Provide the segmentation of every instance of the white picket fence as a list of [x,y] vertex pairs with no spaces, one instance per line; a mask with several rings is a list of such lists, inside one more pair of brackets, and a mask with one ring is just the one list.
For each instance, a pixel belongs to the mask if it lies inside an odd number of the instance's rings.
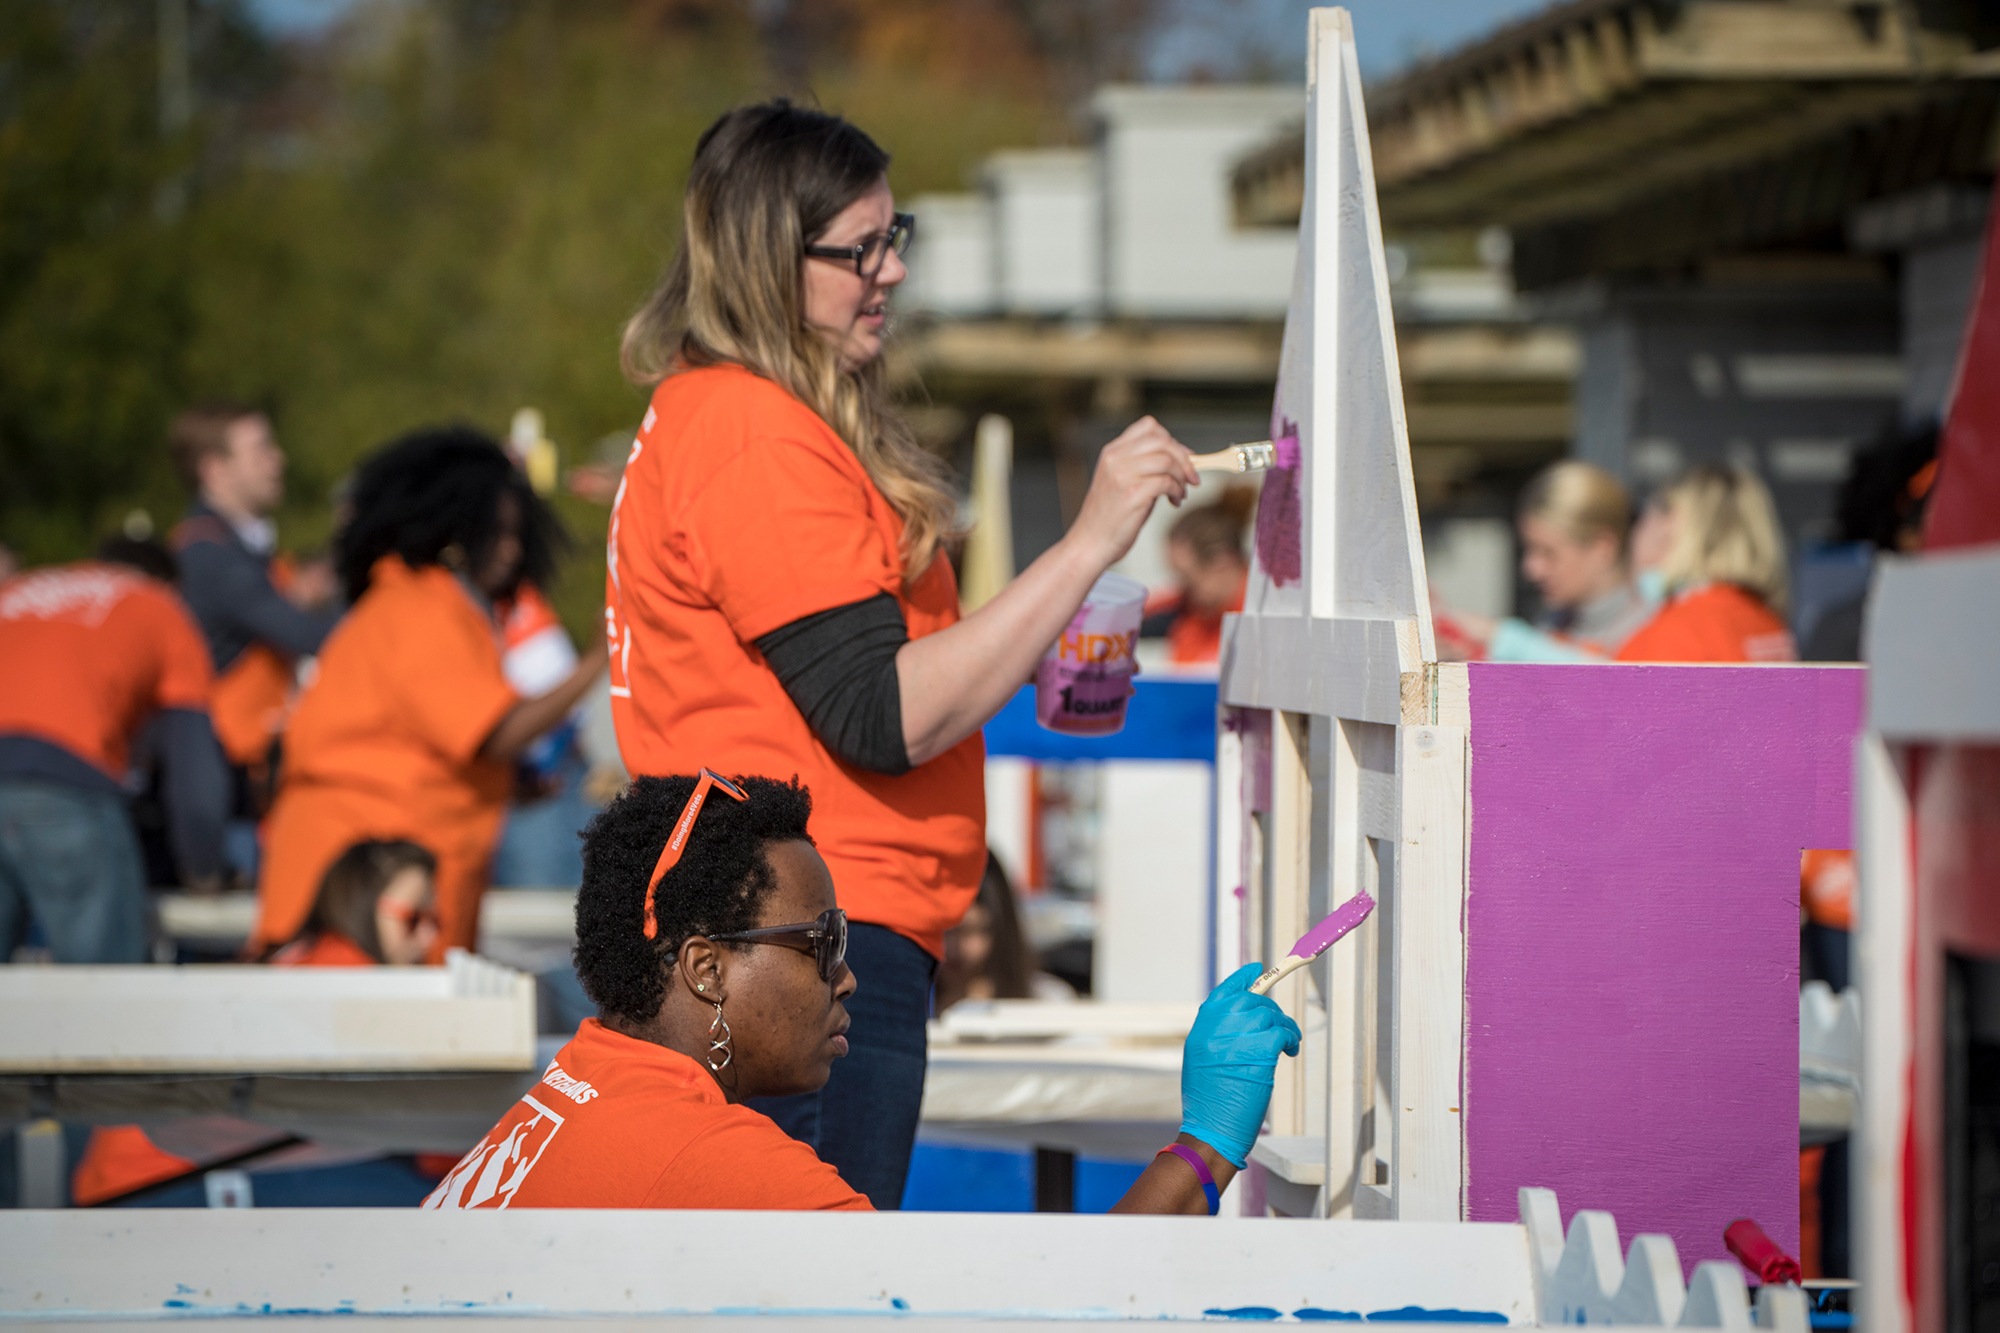
[[1673,1239],[1662,1235],[1639,1235],[1622,1255],[1616,1222],[1610,1213],[1582,1209],[1574,1215],[1565,1239],[1555,1192],[1545,1188],[1522,1188],[1519,1194],[1537,1300],[1537,1322],[1542,1326],[1577,1324],[1746,1330],[1753,1327],[1787,1333],[1807,1333],[1810,1325],[1806,1294],[1796,1286],[1762,1286],[1757,1293],[1754,1320],[1747,1285],[1741,1268],[1732,1262],[1708,1261],[1697,1265],[1691,1283],[1683,1285],[1681,1265]]

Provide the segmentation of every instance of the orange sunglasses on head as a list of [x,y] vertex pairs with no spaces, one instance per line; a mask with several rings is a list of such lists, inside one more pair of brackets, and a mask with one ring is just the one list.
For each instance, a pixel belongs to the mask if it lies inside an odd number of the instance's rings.
[[697,784],[663,849],[651,875],[644,903],[643,934],[648,939],[656,938],[658,930],[655,907],[657,889],[664,876],[679,862],[694,823],[710,790],[719,789],[739,802],[747,799],[747,794],[739,786],[704,767],[700,772]]

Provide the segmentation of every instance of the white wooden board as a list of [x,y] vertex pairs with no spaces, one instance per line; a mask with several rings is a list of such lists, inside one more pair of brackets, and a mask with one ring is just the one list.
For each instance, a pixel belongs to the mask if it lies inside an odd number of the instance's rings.
[[14,1213],[0,1215],[0,1316],[186,1316],[204,1314],[748,1314],[1190,1319],[1239,1310],[1378,1312],[1411,1308],[1497,1313],[1516,1325],[1533,1321],[1534,1300],[1524,1229],[1512,1224],[1298,1227],[1262,1219],[1018,1215],[477,1211],[251,1210]]
[[430,968],[279,968],[254,966],[0,967],[0,1073],[120,1073],[525,1070],[535,1066],[536,1006],[533,978],[454,949],[445,966]]

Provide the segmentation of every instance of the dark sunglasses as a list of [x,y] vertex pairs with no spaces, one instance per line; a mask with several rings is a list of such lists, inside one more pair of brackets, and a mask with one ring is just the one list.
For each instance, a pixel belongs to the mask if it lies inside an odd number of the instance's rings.
[[891,226],[886,233],[879,233],[851,246],[806,245],[804,251],[807,256],[852,263],[857,276],[871,280],[880,270],[890,248],[900,255],[906,252],[913,236],[916,219],[912,213],[893,214]]
[[848,936],[848,919],[843,909],[834,908],[822,913],[814,922],[756,929],[708,936],[710,940],[774,944],[812,954],[816,960],[821,981],[831,982],[844,962]]

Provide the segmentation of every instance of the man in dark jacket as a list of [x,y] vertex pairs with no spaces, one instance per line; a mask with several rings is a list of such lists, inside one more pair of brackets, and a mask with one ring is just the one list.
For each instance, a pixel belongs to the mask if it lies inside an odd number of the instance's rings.
[[265,413],[242,404],[217,402],[185,410],[172,423],[169,440],[173,463],[194,499],[171,541],[180,569],[180,590],[207,642],[216,677],[209,711],[217,739],[237,774],[235,808],[240,833],[232,833],[233,862],[247,874],[255,857],[248,822],[260,812],[252,792],[266,784],[272,749],[289,705],[299,659],[316,654],[337,616],[330,608],[335,591],[330,567],[310,566],[296,573],[276,553],[276,533],[269,519],[283,498],[285,462]]

